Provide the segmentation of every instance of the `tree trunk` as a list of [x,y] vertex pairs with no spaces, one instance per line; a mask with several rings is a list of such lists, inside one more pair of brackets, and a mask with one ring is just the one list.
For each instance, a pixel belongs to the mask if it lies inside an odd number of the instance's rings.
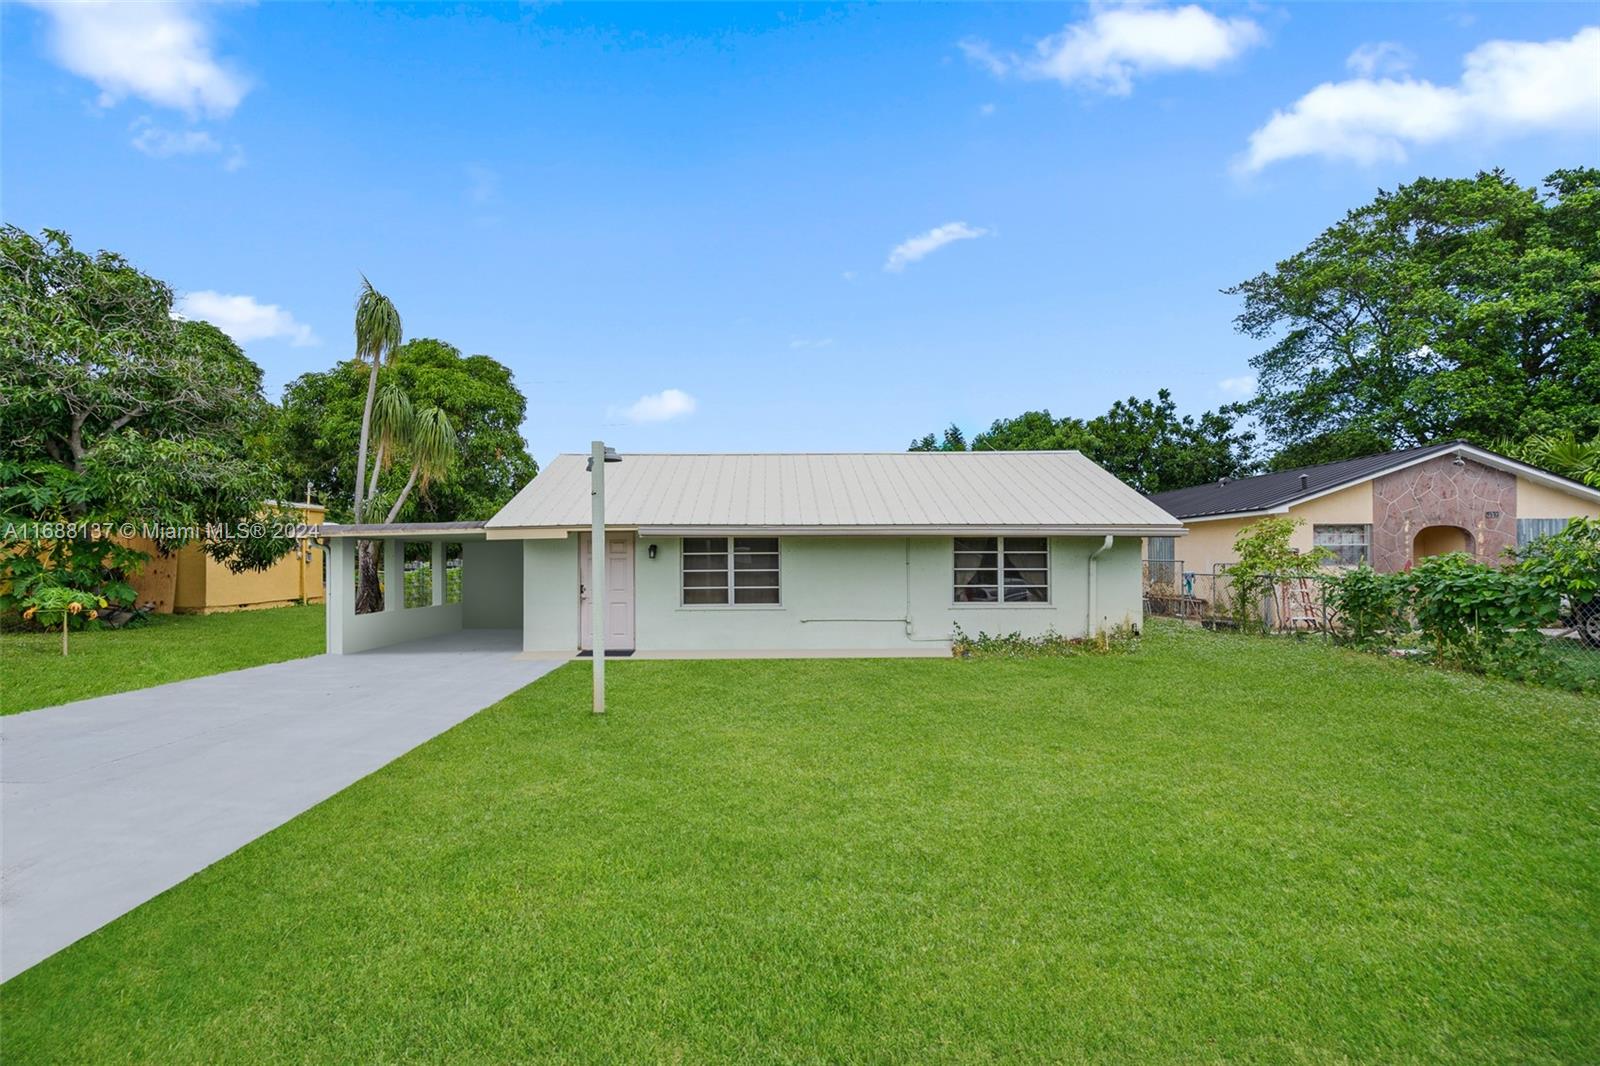
[[355,613],[360,614],[371,613],[383,610],[384,606],[383,591],[380,585],[375,546],[382,542],[358,541],[357,556],[358,582],[356,596]]
[[62,624],[62,654],[65,658],[68,654],[68,630],[69,616],[64,609]]
[[408,478],[401,492],[387,516],[385,520],[386,523],[393,523],[400,512],[409,494],[418,479],[419,467],[415,462],[410,471]]
[[370,370],[368,387],[360,429],[353,504],[354,521],[359,524],[363,519],[363,494],[364,482],[367,475],[367,456],[372,412],[374,404],[378,369],[378,356],[374,356]]

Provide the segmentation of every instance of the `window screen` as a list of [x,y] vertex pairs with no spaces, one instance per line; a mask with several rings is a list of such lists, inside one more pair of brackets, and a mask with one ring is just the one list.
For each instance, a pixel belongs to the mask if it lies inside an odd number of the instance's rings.
[[1326,548],[1334,554],[1324,561],[1328,565],[1357,566],[1368,562],[1370,558],[1370,524],[1330,524],[1313,526],[1313,545]]

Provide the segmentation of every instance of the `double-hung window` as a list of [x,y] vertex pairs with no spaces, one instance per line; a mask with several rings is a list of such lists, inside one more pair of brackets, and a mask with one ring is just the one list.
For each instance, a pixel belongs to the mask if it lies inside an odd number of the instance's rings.
[[1043,537],[966,537],[954,539],[954,603],[1028,604],[1049,602],[1049,556],[1048,539]]
[[681,592],[683,606],[715,606],[780,605],[779,539],[774,537],[712,537],[708,538],[684,538],[682,542]]
[[1370,562],[1371,525],[1365,524],[1320,524],[1313,526],[1313,542],[1315,546],[1327,548],[1333,554],[1323,564],[1332,566],[1357,566]]

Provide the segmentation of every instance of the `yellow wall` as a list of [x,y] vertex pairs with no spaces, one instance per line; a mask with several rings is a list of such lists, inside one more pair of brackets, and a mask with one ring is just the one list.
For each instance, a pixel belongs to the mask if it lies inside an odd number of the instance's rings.
[[[323,603],[323,548],[305,540],[303,557],[299,546],[266,570],[235,573],[206,555],[200,546],[192,544],[165,558],[154,553],[153,543],[137,539],[129,541],[130,545],[153,554],[144,571],[130,582],[137,592],[137,603],[154,602],[157,613],[208,613],[286,605],[300,602],[302,592],[307,603]],[[320,523],[326,511],[321,505],[297,504],[303,521],[310,525]]]
[[[1313,546],[1313,524],[1370,524],[1373,520],[1372,485],[1368,481],[1291,507],[1286,517],[1304,520],[1291,539],[1291,546],[1303,552],[1309,552]],[[1227,565],[1236,561],[1233,544],[1240,531],[1263,516],[1209,520],[1187,519],[1188,534],[1175,541],[1175,557],[1183,562],[1183,570],[1198,573],[1210,573],[1217,564]]]
[[1583,499],[1573,494],[1541,484],[1520,476],[1517,479],[1517,518],[1569,518],[1581,516],[1600,517],[1600,502]]

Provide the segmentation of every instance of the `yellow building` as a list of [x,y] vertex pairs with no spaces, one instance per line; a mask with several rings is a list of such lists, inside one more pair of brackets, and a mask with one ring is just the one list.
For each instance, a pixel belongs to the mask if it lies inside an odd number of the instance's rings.
[[1156,565],[1171,559],[1170,570],[1204,575],[1236,561],[1232,543],[1243,528],[1263,516],[1282,515],[1303,520],[1291,543],[1304,552],[1319,544],[1335,553],[1330,565],[1369,564],[1381,573],[1404,570],[1419,558],[1463,550],[1488,564],[1503,560],[1506,549],[1520,547],[1540,535],[1558,531],[1574,516],[1600,517],[1600,490],[1459,441],[1221,482],[1153,495],[1151,500],[1185,523],[1189,533],[1181,539],[1149,538],[1145,558]]
[[[324,550],[308,538],[298,541],[295,549],[266,570],[237,573],[207,556],[199,544],[191,544],[165,557],[156,552],[154,543],[144,538],[130,538],[125,543],[152,555],[142,572],[130,580],[140,604],[153,604],[157,613],[209,613],[324,602]],[[326,508],[310,502],[287,505],[299,509],[303,523],[313,526],[321,524]]]

